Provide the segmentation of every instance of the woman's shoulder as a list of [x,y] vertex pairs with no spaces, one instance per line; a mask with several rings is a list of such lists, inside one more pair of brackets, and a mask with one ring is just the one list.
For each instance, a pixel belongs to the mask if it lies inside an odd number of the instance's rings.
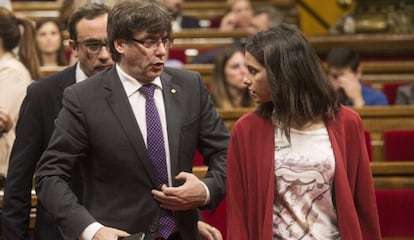
[[17,59],[7,52],[1,59],[0,62],[0,74],[2,75],[6,75],[10,77],[13,75],[19,76],[19,79],[23,79],[26,80],[31,81],[30,73],[29,72],[25,66]]
[[359,115],[355,110],[350,107],[346,106],[341,106],[336,117],[336,118],[350,121],[358,121],[361,119]]
[[339,110],[334,119],[330,120],[328,125],[331,127],[341,128],[344,127],[348,129],[351,127],[355,127],[360,128],[362,125],[362,120],[358,113],[353,109],[349,107],[345,106],[341,106]]
[[260,128],[272,126],[272,125],[271,121],[260,116],[254,111],[245,114],[238,119],[235,124],[233,128],[233,130],[241,129],[245,130],[258,129]]

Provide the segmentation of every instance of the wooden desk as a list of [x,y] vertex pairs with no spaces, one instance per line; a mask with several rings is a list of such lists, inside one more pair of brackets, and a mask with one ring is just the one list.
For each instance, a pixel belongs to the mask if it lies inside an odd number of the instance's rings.
[[309,36],[308,38],[310,42],[315,48],[317,53],[321,56],[325,56],[329,50],[336,46],[345,45],[352,48],[361,54],[361,56],[409,56],[413,57],[414,49],[414,34],[356,34],[354,35],[323,36]]
[[[371,162],[371,168],[374,180],[374,184],[376,189],[410,189],[414,188],[414,161],[410,162]],[[207,166],[200,166],[198,167],[194,167],[193,170],[194,174],[198,177],[201,178],[205,176],[207,170]]]
[[[396,106],[367,106],[362,108],[354,109],[361,116],[364,127],[367,130],[371,133],[371,138],[373,150],[373,155],[374,161],[384,161],[384,152],[383,131],[390,129],[414,129],[414,106],[405,105],[403,106]],[[220,115],[224,121],[226,126],[230,131],[239,117],[249,112],[255,110],[250,108],[237,108],[239,109],[227,110],[218,109]]]
[[[414,61],[369,61],[360,63],[364,71],[363,76],[363,82],[369,84],[373,88],[378,91],[382,91],[384,84],[391,83],[414,83]],[[184,69],[196,71],[202,75],[203,79],[208,86],[211,82],[211,79],[214,68],[214,64],[185,64],[181,67]],[[326,69],[326,64],[324,64],[324,65]]]
[[[372,162],[371,167],[374,179],[375,189],[403,189],[414,188],[414,162]],[[207,168],[206,166],[201,166],[199,167],[194,167],[193,170],[194,174],[201,179],[206,174]],[[30,216],[29,230],[32,231],[34,227],[36,215],[35,214],[35,210],[33,210]],[[32,205],[35,209],[37,202],[37,198],[34,192],[32,194]],[[3,205],[3,191],[0,191],[0,211]],[[410,238],[383,238],[389,240],[404,240]]]

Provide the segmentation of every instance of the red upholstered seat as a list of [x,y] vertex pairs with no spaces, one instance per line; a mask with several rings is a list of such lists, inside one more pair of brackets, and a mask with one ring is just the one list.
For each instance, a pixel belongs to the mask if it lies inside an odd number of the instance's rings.
[[384,133],[384,142],[385,160],[392,161],[407,161],[414,160],[414,130],[385,130]]
[[400,86],[406,84],[404,83],[385,83],[383,86],[383,92],[386,96],[389,104],[395,104],[397,88]]
[[196,150],[193,161],[193,166],[201,166],[205,165],[203,163],[203,157],[199,151],[197,150]]
[[379,218],[380,223],[381,233],[383,237],[414,237],[414,189],[399,189],[397,190],[376,190],[377,206]]
[[185,51],[185,49],[181,48],[173,48],[169,49],[169,54],[168,59],[172,59],[177,60],[185,64],[187,63],[187,57]]

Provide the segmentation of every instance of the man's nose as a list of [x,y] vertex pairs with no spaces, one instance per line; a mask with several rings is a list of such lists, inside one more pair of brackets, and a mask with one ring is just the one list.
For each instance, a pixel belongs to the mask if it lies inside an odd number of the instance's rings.
[[98,57],[101,59],[106,59],[111,58],[111,54],[108,46],[103,46],[99,52]]

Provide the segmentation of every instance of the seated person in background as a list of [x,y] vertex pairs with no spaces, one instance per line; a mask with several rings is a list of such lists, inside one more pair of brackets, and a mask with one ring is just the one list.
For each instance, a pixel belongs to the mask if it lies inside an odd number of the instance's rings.
[[229,31],[238,29],[239,30],[247,30],[251,20],[253,11],[251,5],[250,0],[227,0],[228,9],[228,13],[222,18],[220,25],[220,29],[222,30]]
[[[285,17],[284,13],[272,6],[263,6],[253,10],[253,15],[250,21],[249,25],[246,29],[249,36],[253,35],[260,31],[264,31],[269,29],[271,27],[275,27],[282,23]],[[218,49],[203,53],[195,57],[191,63],[200,64],[214,63],[216,57],[217,57]],[[235,40],[233,44],[242,47],[243,43],[239,40]]]
[[333,49],[329,52],[327,57],[328,71],[328,76],[335,89],[338,92],[340,100],[342,104],[357,107],[361,107],[367,105],[388,105],[388,100],[384,94],[364,85],[361,83],[362,71],[360,67],[359,56],[357,52],[345,46],[341,46]]
[[215,104],[217,108],[228,109],[242,107],[253,107],[254,104],[248,93],[247,86],[242,82],[247,73],[247,69],[244,63],[244,53],[242,49],[237,46],[232,45],[221,49],[215,62],[211,83],[211,91]]
[[38,55],[41,66],[64,66],[69,65],[65,57],[65,52],[63,42],[63,33],[57,20],[50,18],[42,18],[36,21],[35,30],[35,37]]
[[414,104],[414,84],[411,84],[407,85],[401,86],[397,88],[395,105],[396,104],[399,105],[404,105]]
[[184,2],[184,0],[160,0],[161,4],[163,4],[166,9],[171,13],[172,17],[172,23],[173,31],[176,31],[187,28],[200,28],[199,21],[199,19],[195,18],[195,17],[183,15],[182,10],[182,6]]
[[264,31],[268,30],[270,28],[275,27],[279,25],[284,21],[285,15],[285,14],[276,8],[272,6],[263,6],[254,9],[253,16],[247,29],[247,31],[249,35],[253,35],[257,33],[257,32]]

